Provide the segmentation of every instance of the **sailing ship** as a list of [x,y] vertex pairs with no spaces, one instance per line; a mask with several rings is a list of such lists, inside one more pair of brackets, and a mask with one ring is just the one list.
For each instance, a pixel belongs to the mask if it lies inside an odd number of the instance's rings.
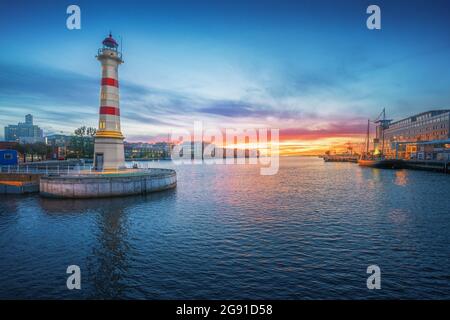
[[[379,129],[378,134],[374,140],[374,151],[372,152],[369,151],[370,145],[370,124],[371,122],[369,118],[367,123],[366,142],[366,149],[358,161],[358,165],[365,167],[379,168],[398,169],[403,167],[403,161],[395,159],[386,159],[384,153],[385,140],[384,137],[384,131],[388,126],[391,120],[386,119],[385,109],[383,109],[381,113],[374,122],[374,123],[378,124]],[[381,151],[379,150],[380,136],[381,134]]]

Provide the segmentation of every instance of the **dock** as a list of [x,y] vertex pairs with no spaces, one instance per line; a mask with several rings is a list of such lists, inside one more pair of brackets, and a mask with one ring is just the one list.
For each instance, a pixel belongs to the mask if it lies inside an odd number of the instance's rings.
[[8,173],[0,173],[0,194],[21,194],[34,193],[39,192],[39,183],[41,175],[37,174]]
[[381,160],[359,160],[358,163],[361,166],[376,168],[389,169],[405,169],[416,170],[429,171],[440,172],[448,174],[450,173],[450,161],[424,160],[415,160],[393,159],[385,159]]
[[358,157],[353,155],[325,155],[324,154],[323,159],[325,162],[348,162],[357,163],[358,159]]
[[450,161],[444,161],[424,160],[404,160],[405,167],[406,169],[421,170],[428,171],[441,172],[449,174],[450,172]]

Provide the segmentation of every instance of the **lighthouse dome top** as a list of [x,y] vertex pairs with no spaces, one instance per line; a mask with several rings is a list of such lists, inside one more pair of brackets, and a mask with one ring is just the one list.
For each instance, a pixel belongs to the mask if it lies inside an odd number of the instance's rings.
[[118,44],[114,38],[112,38],[111,32],[108,37],[104,39],[102,43],[105,47],[112,48],[116,49],[118,46]]

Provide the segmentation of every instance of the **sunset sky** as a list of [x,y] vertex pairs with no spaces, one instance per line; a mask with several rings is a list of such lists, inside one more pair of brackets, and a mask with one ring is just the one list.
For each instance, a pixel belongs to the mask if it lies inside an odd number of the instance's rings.
[[[46,133],[70,133],[81,125],[97,127],[100,83],[100,65],[94,56],[110,29],[118,42],[122,37],[124,62],[119,71],[121,96],[122,130],[128,141],[155,141],[167,139],[168,133],[177,128],[192,128],[195,121],[202,121],[206,128],[279,128],[283,154],[314,154],[328,149],[330,145],[342,145],[348,141],[361,142],[365,133],[367,117],[375,118],[385,106],[389,118],[397,119],[427,110],[450,108],[450,1],[224,1],[39,1],[7,0],[0,3],[0,127],[22,121],[25,114],[31,113]],[[379,4],[382,14],[382,30],[366,29],[366,7],[371,4]],[[66,9],[71,3],[81,6],[81,30],[67,30],[66,25]]]

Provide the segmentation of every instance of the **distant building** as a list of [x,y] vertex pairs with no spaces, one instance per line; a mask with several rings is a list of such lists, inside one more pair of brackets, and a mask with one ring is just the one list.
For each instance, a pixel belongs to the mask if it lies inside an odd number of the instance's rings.
[[391,158],[426,160],[450,160],[450,110],[433,110],[425,112],[397,121],[389,123],[386,125],[384,130],[377,129],[377,139],[381,141],[383,138],[383,131],[384,131],[384,153],[386,157]]
[[0,141],[0,149],[7,149],[18,150],[19,146],[18,142],[12,142]]
[[46,136],[46,141],[48,145],[55,147],[68,147],[72,139],[72,135],[53,134],[52,135]]
[[46,143],[52,147],[52,159],[57,160],[62,160],[66,159],[68,151],[68,149],[70,146],[71,141],[73,137],[69,135],[55,134],[46,137]]
[[4,130],[5,136],[5,141],[24,143],[29,143],[44,142],[43,131],[39,126],[33,124],[33,115],[29,114],[25,116],[25,123],[19,123],[16,125],[10,125],[6,126]]
[[[174,154],[175,157],[182,157],[185,159],[189,159],[189,153],[192,160],[197,159],[218,159],[222,156],[222,159],[229,158],[260,158],[260,150],[252,148],[228,148],[220,147],[212,143],[206,142],[198,143],[192,142],[183,142],[179,147],[179,154]],[[173,147],[171,149],[173,152]]]
[[152,144],[148,143],[144,143],[140,142],[136,143],[125,142],[124,146],[125,150],[125,157],[129,159],[165,159],[170,158],[170,153],[173,145],[166,142],[160,142]]

